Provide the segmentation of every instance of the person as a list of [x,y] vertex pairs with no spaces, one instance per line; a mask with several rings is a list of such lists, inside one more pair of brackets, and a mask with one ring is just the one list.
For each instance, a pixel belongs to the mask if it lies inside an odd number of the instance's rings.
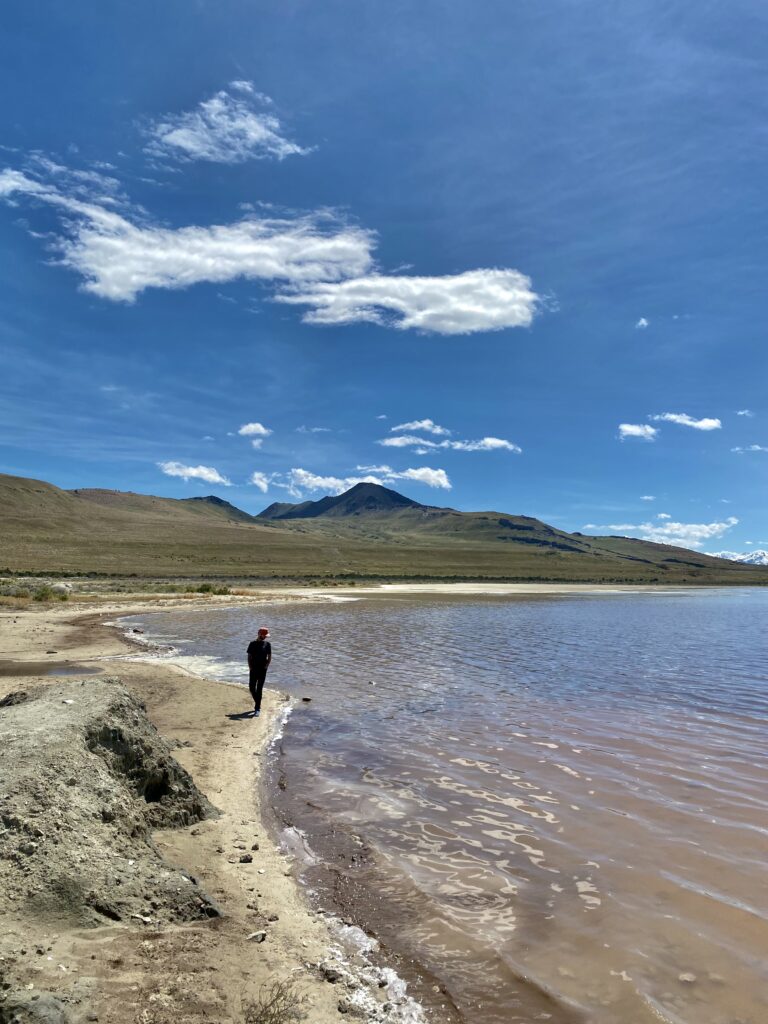
[[249,672],[249,689],[254,702],[254,717],[258,717],[260,713],[263,689],[268,668],[272,657],[271,644],[269,640],[270,633],[268,627],[261,627],[258,631],[257,639],[251,642],[247,649],[247,653]]

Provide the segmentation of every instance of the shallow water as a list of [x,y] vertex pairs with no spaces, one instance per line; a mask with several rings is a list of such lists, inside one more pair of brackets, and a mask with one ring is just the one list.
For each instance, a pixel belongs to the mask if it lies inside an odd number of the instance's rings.
[[[313,699],[291,717],[282,740],[283,806],[315,849],[343,864],[342,874],[307,865],[307,876],[322,893],[348,885],[368,906],[383,940],[424,964],[442,980],[469,1023],[592,1021],[607,1024],[666,1021],[699,1024],[763,1024],[768,1018],[768,887],[764,876],[768,841],[768,643],[765,630],[768,591],[743,590],[504,599],[383,596],[345,604],[285,604],[264,609],[191,610],[134,617],[152,638],[177,645],[181,663],[218,678],[245,679],[241,653],[263,617],[271,627],[275,656],[267,683]],[[353,862],[337,843],[354,834],[365,844]]]

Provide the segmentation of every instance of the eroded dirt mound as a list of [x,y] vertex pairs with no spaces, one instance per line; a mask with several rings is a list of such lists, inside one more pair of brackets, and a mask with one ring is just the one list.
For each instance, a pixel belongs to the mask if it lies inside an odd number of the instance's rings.
[[23,914],[84,925],[139,919],[147,923],[179,922],[218,915],[215,907],[190,876],[164,862],[153,844],[151,830],[190,824],[217,813],[173,757],[169,746],[146,717],[144,706],[115,679],[71,680],[13,695],[0,706],[0,913]]

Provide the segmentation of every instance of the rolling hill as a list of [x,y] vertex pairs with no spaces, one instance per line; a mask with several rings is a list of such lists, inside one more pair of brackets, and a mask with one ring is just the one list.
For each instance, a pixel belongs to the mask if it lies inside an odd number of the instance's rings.
[[465,512],[425,505],[377,484],[359,484],[343,494],[295,504],[275,503],[254,517],[216,496],[176,499],[101,489],[63,490],[39,480],[0,475],[0,569],[15,572],[85,572],[146,577],[221,577],[247,579],[408,578],[755,584],[768,583],[768,567],[731,562],[683,549],[621,537],[594,537],[567,533],[531,517],[494,512]]

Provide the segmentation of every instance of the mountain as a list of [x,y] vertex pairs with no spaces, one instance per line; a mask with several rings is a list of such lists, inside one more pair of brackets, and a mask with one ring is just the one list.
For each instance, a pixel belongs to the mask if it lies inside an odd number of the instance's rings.
[[768,550],[757,549],[753,551],[740,553],[726,551],[717,553],[712,556],[718,558],[749,565],[768,566]]
[[217,496],[194,497],[183,499],[170,499],[113,490],[97,489],[77,489],[67,492],[78,499],[108,508],[155,513],[166,511],[176,515],[181,508],[206,517],[214,516],[227,521],[238,522],[253,522],[256,518]]
[[177,499],[102,489],[63,490],[43,481],[0,475],[0,569],[23,573],[91,573],[153,577],[211,577],[258,580],[335,578],[548,581],[627,583],[768,583],[768,567],[724,560],[693,551],[622,537],[595,537],[567,533],[534,518],[493,511],[465,512],[423,504],[377,484],[359,484],[343,494],[299,503],[275,503],[255,517],[215,495]]
[[365,515],[386,515],[405,508],[432,511],[432,507],[423,505],[392,490],[377,484],[361,482],[340,495],[325,497],[317,501],[306,501],[298,504],[274,503],[260,513],[257,518],[274,520],[307,519],[317,518],[321,516],[342,517]]

